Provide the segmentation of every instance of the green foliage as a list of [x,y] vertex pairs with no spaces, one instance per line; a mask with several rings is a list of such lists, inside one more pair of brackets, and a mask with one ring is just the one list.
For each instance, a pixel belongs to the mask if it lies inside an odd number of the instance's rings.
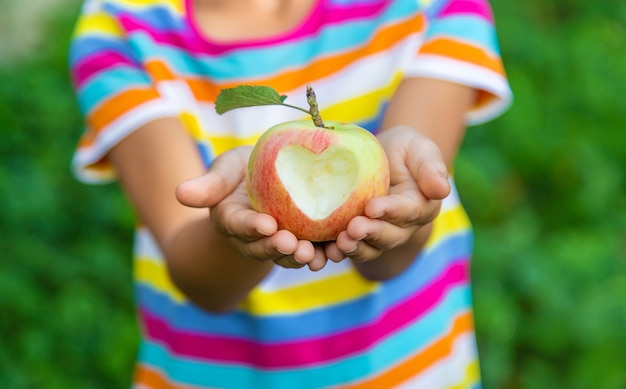
[[[626,370],[621,366],[626,350],[626,161],[622,89],[626,83],[626,4],[619,2],[493,0],[503,55],[516,100],[511,110],[495,121],[469,130],[456,167],[457,184],[477,232],[473,268],[476,325],[485,388],[623,388],[626,381]],[[0,68],[0,153],[2,157],[0,203],[0,384],[4,388],[128,388],[137,339],[137,328],[132,301],[130,248],[133,218],[117,186],[90,187],[77,183],[69,173],[70,158],[82,126],[67,74],[67,44],[75,13],[57,16],[46,25],[46,41],[32,58]]]
[[67,67],[67,42],[73,22],[72,14],[49,23],[49,38],[33,59],[0,68],[0,153],[2,157],[0,202],[2,206],[0,215],[0,387],[5,388],[111,388],[128,387],[138,334],[132,301],[132,293],[129,238],[132,231],[132,220],[120,192],[115,186],[91,187],[80,184],[73,179],[69,169],[72,152],[83,126],[71,90]]
[[626,371],[618,362],[624,360],[626,345],[626,160],[622,90],[626,82],[626,58],[622,53],[626,43],[626,4],[620,3],[538,1],[516,2],[493,0],[505,64],[516,97],[512,109],[496,121],[470,129],[459,158],[456,174],[462,197],[476,229],[476,245],[473,269],[476,322],[485,388],[622,388],[626,382]]

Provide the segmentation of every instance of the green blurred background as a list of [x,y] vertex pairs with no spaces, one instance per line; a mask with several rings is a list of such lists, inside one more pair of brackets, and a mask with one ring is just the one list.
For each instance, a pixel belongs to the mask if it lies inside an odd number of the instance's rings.
[[[580,0],[493,0],[503,55],[515,97],[514,106],[501,119],[470,129],[456,165],[457,183],[477,233],[473,269],[476,322],[485,388],[626,388],[626,102],[626,1],[593,2]],[[132,214],[116,185],[92,187],[75,182],[69,171],[71,154],[82,124],[70,87],[66,63],[68,41],[79,4],[78,0],[19,1],[0,0],[0,184],[0,388],[128,388],[138,333],[132,300],[130,253]]]

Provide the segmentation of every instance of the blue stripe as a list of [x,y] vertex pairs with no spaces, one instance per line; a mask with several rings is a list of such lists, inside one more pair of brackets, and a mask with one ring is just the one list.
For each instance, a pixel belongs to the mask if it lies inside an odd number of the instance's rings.
[[500,55],[499,47],[494,27],[491,23],[481,18],[464,15],[460,16],[450,16],[443,19],[437,20],[428,28],[426,38],[430,39],[443,36],[448,37],[453,37],[459,40],[472,43],[485,49],[496,55]]
[[203,167],[204,166],[206,170],[211,164],[214,158],[215,158],[213,150],[209,142],[202,141],[198,141],[196,144],[199,153],[203,163]]
[[361,354],[328,364],[315,367],[273,371],[264,371],[245,366],[227,365],[186,359],[172,355],[163,346],[145,341],[141,346],[139,358],[142,362],[162,368],[170,373],[170,378],[180,383],[213,387],[234,388],[269,388],[273,389],[310,388],[318,388],[341,384],[363,379],[389,369],[397,363],[413,355],[449,331],[449,325],[458,314],[471,309],[471,293],[468,285],[449,290],[438,306],[419,321],[414,323]]
[[428,5],[424,11],[428,18],[432,20],[432,19],[436,19],[438,14],[454,0],[432,0],[432,2]]
[[374,134],[378,134],[381,128],[383,117],[384,119],[384,114],[388,105],[388,101],[384,101],[381,105],[376,115],[368,120],[364,120],[357,123],[356,124]]
[[172,31],[181,31],[186,29],[186,21],[182,18],[176,17],[179,15],[172,12],[171,7],[154,1],[149,7],[130,7],[116,4],[108,1],[104,8],[104,11],[118,18],[127,14],[132,14],[132,21],[137,21],[155,31],[165,32]]
[[130,59],[134,58],[134,55],[130,47],[123,41],[116,37],[114,37],[99,35],[95,36],[91,35],[84,35],[74,39],[71,44],[69,52],[69,63],[73,68],[81,60],[93,54],[97,55],[107,52],[116,53]]
[[323,309],[310,311],[290,315],[254,316],[244,311],[235,311],[224,314],[214,314],[208,313],[188,303],[178,303],[148,286],[140,284],[135,285],[136,295],[140,306],[156,316],[165,318],[171,327],[181,330],[243,338],[266,343],[305,339],[337,333],[372,322],[378,318],[392,306],[402,301],[418,291],[442,273],[454,262],[469,256],[471,244],[471,233],[466,233],[454,236],[443,242],[431,252],[423,253],[406,272],[384,283],[375,292],[357,299]]
[[99,72],[87,82],[76,92],[84,115],[90,111],[104,100],[119,94],[126,90],[137,88],[145,89],[152,87],[151,81],[147,79],[145,73],[139,69],[132,67],[115,67],[105,71]]
[[[406,18],[407,13],[415,9],[411,2],[395,2],[380,18],[355,21],[341,25],[331,25],[321,31],[319,36],[306,38],[273,46],[257,47],[247,47],[217,56],[203,55],[191,55],[176,47],[166,46],[155,43],[147,33],[135,33],[130,37],[129,41],[136,50],[141,50],[142,58],[159,58],[167,61],[169,66],[178,74],[186,76],[208,75],[217,82],[225,82],[232,79],[240,79],[267,77],[286,69],[300,68],[309,65],[313,59],[344,52],[365,45],[377,28],[383,25]],[[241,66],[252,62],[255,66]]]

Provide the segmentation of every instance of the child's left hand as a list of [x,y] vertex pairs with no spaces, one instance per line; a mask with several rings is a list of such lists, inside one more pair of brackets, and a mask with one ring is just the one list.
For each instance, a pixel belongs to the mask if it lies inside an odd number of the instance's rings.
[[327,244],[325,249],[327,257],[333,261],[338,262],[347,257],[358,262],[370,261],[380,256],[384,251],[393,249],[406,243],[419,229],[433,221],[440,209],[441,201],[450,193],[450,185],[447,179],[447,168],[439,150],[435,143],[412,128],[406,127],[396,127],[382,132],[378,137],[386,151],[389,160],[391,177],[389,195],[374,198],[366,204],[365,216],[355,217],[349,224],[346,230],[340,233],[335,242]]

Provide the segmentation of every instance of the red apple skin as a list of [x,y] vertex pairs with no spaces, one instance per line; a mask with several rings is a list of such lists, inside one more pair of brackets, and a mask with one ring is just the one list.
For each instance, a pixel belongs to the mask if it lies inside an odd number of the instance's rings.
[[[387,195],[389,186],[389,166],[384,150],[376,138],[366,130],[353,124],[336,122],[326,122],[326,126],[333,129],[317,127],[310,121],[293,121],[276,125],[265,132],[257,142],[250,157],[246,182],[251,205],[254,210],[271,215],[276,219],[279,229],[289,230],[300,239],[316,242],[334,241],[340,232],[345,230],[350,220],[356,216],[363,214],[365,204],[373,197]],[[297,207],[280,180],[275,164],[279,151],[288,145],[298,145],[319,154],[331,146],[340,146],[353,150],[359,160],[359,166],[356,186],[345,202],[324,219],[316,220],[310,218]]]

